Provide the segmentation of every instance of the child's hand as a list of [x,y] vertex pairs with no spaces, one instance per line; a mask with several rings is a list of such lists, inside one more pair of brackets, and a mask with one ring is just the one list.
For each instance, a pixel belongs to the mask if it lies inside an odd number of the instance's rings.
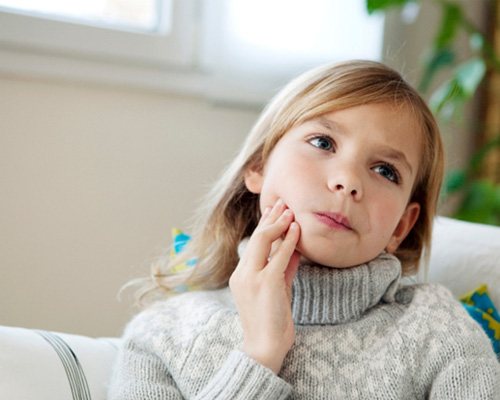
[[260,363],[278,373],[281,368],[284,358],[294,343],[295,333],[291,310],[291,292],[292,282],[297,272],[300,255],[295,250],[300,234],[299,225],[293,221],[294,217],[292,211],[288,209],[282,201],[278,200],[272,209],[266,209],[257,227],[251,237],[237,267],[229,280],[229,285],[233,294],[240,317],[243,330],[243,351]]

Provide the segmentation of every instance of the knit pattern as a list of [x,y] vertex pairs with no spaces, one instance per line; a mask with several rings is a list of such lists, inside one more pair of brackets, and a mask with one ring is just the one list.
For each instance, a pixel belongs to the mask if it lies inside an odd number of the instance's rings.
[[109,393],[109,400],[180,399],[371,399],[500,399],[500,368],[486,335],[445,288],[435,285],[398,286],[402,268],[397,259],[385,253],[370,263],[347,269],[336,269],[302,264],[294,282],[292,310],[296,326],[296,342],[286,357],[279,377],[241,352],[242,333],[237,312],[229,289],[188,292],[150,306],[131,321],[124,334],[124,343],[119,355]]

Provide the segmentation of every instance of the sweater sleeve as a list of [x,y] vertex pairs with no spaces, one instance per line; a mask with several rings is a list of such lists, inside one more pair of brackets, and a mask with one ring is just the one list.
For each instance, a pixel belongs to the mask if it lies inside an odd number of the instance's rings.
[[[143,400],[147,399],[170,400],[175,400],[184,398],[162,360],[154,354],[143,350],[132,341],[127,341],[121,350],[116,364],[108,394],[108,400]],[[284,400],[291,394],[292,388],[287,382],[275,375],[272,371],[257,363],[241,351],[235,350],[229,354],[226,361],[205,387],[200,390],[194,399],[212,400],[259,400],[263,399]]]
[[449,399],[466,400],[492,400],[500,398],[500,364],[493,358],[486,358],[479,358],[459,359],[454,361],[438,374],[432,385],[431,392],[429,398],[432,400]]
[[134,317],[126,327],[118,357],[115,364],[108,394],[109,400],[174,400],[186,398],[200,400],[285,400],[292,392],[292,386],[269,369],[258,363],[243,352],[237,350],[240,344],[239,326],[232,308],[227,306],[226,290],[208,292],[194,291],[155,303]]
[[211,380],[206,387],[201,390],[196,397],[196,399],[239,400],[267,399],[280,400],[285,399],[292,393],[292,386],[277,376],[269,369],[261,365],[249,357],[243,352],[235,350],[230,353],[228,358],[222,367]]

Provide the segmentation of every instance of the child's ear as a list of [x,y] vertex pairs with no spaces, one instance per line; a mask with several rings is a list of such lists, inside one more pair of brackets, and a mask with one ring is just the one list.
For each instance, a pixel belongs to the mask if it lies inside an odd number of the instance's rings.
[[406,207],[405,211],[392,235],[386,248],[387,253],[394,253],[397,249],[401,243],[406,237],[413,227],[417,220],[420,212],[420,204],[413,202]]
[[263,176],[261,171],[257,169],[253,168],[248,168],[245,172],[244,179],[246,187],[250,192],[256,194],[260,194],[261,192],[263,181]]

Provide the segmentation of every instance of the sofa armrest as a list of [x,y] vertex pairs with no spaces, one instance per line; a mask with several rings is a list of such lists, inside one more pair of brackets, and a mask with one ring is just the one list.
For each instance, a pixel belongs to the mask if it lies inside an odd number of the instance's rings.
[[116,356],[120,343],[119,339],[105,338],[96,339],[83,336],[14,327],[0,326],[0,398],[5,399],[28,400],[69,400],[73,399],[90,400],[105,400],[109,380],[111,376],[112,366]]

